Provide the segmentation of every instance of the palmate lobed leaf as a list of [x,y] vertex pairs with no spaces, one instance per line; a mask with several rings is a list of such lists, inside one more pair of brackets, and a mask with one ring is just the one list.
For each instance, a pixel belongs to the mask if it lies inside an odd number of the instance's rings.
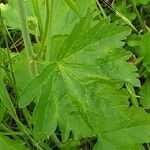
[[[131,118],[140,110],[130,113],[128,101],[129,96],[126,90],[120,90],[122,84],[127,82],[135,86],[139,86],[138,76],[136,72],[136,67],[127,61],[132,54],[120,48],[123,44],[122,40],[126,39],[130,32],[129,28],[115,23],[110,23],[106,20],[103,20],[99,23],[95,25],[90,24],[90,17],[86,16],[75,27],[71,34],[65,37],[60,35],[53,37],[54,42],[52,48],[52,62],[45,67],[40,74],[30,81],[21,93],[19,103],[20,107],[26,107],[33,99],[37,97],[36,106],[32,119],[32,123],[34,126],[33,132],[35,137],[38,141],[42,141],[49,136],[52,136],[58,126],[62,133],[63,141],[66,141],[69,137],[71,131],[73,135],[73,138],[78,140],[83,138],[90,137],[97,135],[99,136],[105,150],[110,144],[113,149],[120,150],[124,145],[122,136],[125,134],[125,138],[131,139],[131,143],[127,139],[125,142],[129,144],[128,148],[132,150],[136,148],[140,149],[140,147],[134,145],[139,144],[143,142],[147,142],[150,138],[148,134],[142,136],[143,141],[139,140],[139,138],[135,136],[131,136],[134,132],[139,136],[149,131],[149,117],[141,123],[138,121],[146,115],[140,115],[141,118],[136,117],[136,119]],[[113,140],[117,134],[119,138],[115,141]],[[91,82],[95,83],[93,88],[93,86]],[[89,34],[93,37],[92,38],[88,36]],[[55,50],[57,54],[53,52]]]
[[[57,63],[53,63],[46,66],[43,70],[41,74],[36,77],[26,86],[21,95],[20,104],[20,106],[24,107],[32,101],[32,98],[37,94],[28,93],[29,89],[35,89],[42,85],[42,84],[45,80],[44,79],[48,78],[49,74],[53,67],[53,70],[57,68],[62,70],[61,68],[67,72],[71,75],[78,79],[85,75],[79,74],[80,70],[74,73],[68,69],[72,69],[76,71],[76,66],[77,66],[77,70],[80,67],[82,72],[86,67],[88,70],[90,74],[90,69],[95,67],[96,69],[97,70],[93,71],[93,75],[89,74],[89,78],[92,77],[109,78],[111,70],[110,66],[109,69],[103,72],[99,69],[103,68],[101,65],[105,64],[105,59],[107,59],[109,55],[109,50],[111,50],[110,57],[114,57],[112,56],[115,55],[114,59],[119,61],[117,63],[125,64],[127,59],[131,56],[127,52],[127,56],[122,54],[118,55],[117,56],[117,51],[115,52],[116,51],[107,47],[109,46],[103,47],[102,46],[103,49],[98,50],[96,49],[92,50],[92,45],[90,48],[90,50],[86,51],[87,45],[90,45],[103,41],[105,42],[112,37],[113,42],[113,38],[116,45],[116,47],[120,47],[122,42],[130,32],[128,28],[126,27],[118,26],[118,24],[114,23],[115,24],[110,24],[106,21],[104,20],[96,25],[96,29],[94,25],[92,27],[88,29],[86,28],[87,32],[83,30],[87,27],[89,17],[84,17],[80,22],[75,28],[74,30],[79,30],[80,34],[78,38],[77,39],[74,31],[72,31],[71,35],[66,38],[65,37],[64,42],[60,42],[62,43],[61,47],[56,47],[61,49],[61,51],[57,50],[55,50],[59,52],[57,57],[55,57],[54,61],[58,61]],[[139,87],[139,82],[137,78],[137,73],[135,73],[136,69],[135,69],[134,65],[128,64],[127,62],[126,67],[130,69],[128,70],[125,67],[125,73],[129,70],[129,74],[134,74],[131,76],[131,80],[136,81],[132,84]],[[89,32],[93,34],[95,30],[96,34],[92,35],[92,40],[90,36],[88,40],[88,38]],[[103,30],[107,30],[108,29],[110,31],[105,33],[107,34],[103,34]],[[101,54],[105,53],[105,57],[103,58],[98,58],[102,55]],[[114,66],[110,59],[110,65],[113,69],[115,65]],[[70,36],[75,38],[75,40],[69,40]],[[29,99],[26,94],[33,95]],[[90,56],[93,57],[91,62],[90,60]],[[75,63],[75,67],[73,66],[75,61],[76,63],[77,61],[77,65]],[[88,55],[87,60],[84,56]],[[116,42],[115,35],[118,39],[117,41]],[[21,103],[26,103],[22,106]],[[119,45],[118,42],[119,44],[118,40],[121,41]],[[27,99],[29,102],[26,104]],[[68,49],[70,49],[70,52],[68,52]],[[96,52],[98,56],[95,56]],[[84,57],[78,57],[78,55]],[[122,78],[121,81],[125,81]],[[34,86],[35,88],[31,87],[29,86]],[[118,76],[116,78],[120,76],[118,74]],[[72,36],[73,33],[74,36]],[[73,44],[76,43],[76,45]],[[81,27],[80,25],[81,22]],[[113,28],[110,27],[112,26]],[[81,41],[83,42],[78,42]],[[94,57],[93,56],[94,53]]]

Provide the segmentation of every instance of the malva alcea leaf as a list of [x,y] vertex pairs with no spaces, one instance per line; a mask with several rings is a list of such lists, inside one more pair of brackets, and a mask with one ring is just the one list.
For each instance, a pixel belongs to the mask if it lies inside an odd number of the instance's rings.
[[[129,28],[122,25],[118,25],[118,23],[109,23],[108,20],[101,20],[101,22],[94,25],[91,24],[91,18],[87,14],[75,27],[70,35],[66,36],[54,36],[56,37],[53,47],[58,54],[52,53],[52,64],[47,65],[40,75],[31,80],[22,92],[20,100],[20,106],[24,107],[30,103],[35,96],[40,97],[42,88],[47,87],[47,92],[43,93],[44,99],[44,103],[42,98],[37,100],[34,114],[32,120],[35,125],[34,132],[35,136],[39,135],[38,141],[42,141],[53,133],[58,124],[62,133],[63,140],[68,140],[70,131],[72,131],[74,138],[83,138],[89,135],[93,135],[103,129],[99,126],[95,127],[98,128],[93,133],[88,122],[82,115],[87,115],[92,118],[97,118],[93,123],[90,119],[90,123],[99,125],[99,115],[96,117],[95,114],[98,114],[104,119],[100,122],[104,122],[105,118],[108,117],[109,121],[104,123],[107,128],[109,123],[120,118],[125,117],[126,107],[127,109],[128,94],[117,89],[112,90],[113,88],[106,85],[107,81],[113,84],[117,82],[121,84],[127,82],[139,87],[139,82],[137,78],[136,68],[134,65],[127,62],[131,55],[132,54],[120,49],[115,49],[123,46],[123,42],[130,33]],[[89,99],[89,91],[87,83],[95,81],[102,80],[105,84],[98,84],[103,87],[106,86],[107,92],[103,100],[102,107],[100,107],[101,112],[92,113],[92,110],[89,110],[89,103],[92,107],[92,101],[94,97],[91,97],[91,102]],[[78,122],[74,123],[77,128],[73,127],[71,121],[73,117],[78,118]],[[115,95],[111,104],[115,107],[111,109],[111,106],[108,97],[112,97]],[[108,99],[108,104],[109,108],[105,106],[105,99]],[[65,122],[64,116],[70,118]],[[112,119],[107,114],[113,115]],[[125,110],[121,113],[119,110]],[[102,95],[103,91],[98,94]],[[82,123],[83,127],[79,127]],[[47,108],[45,110],[41,107]],[[77,31],[78,35],[74,32]],[[38,118],[39,114],[41,119]],[[109,41],[111,41],[109,45]]]

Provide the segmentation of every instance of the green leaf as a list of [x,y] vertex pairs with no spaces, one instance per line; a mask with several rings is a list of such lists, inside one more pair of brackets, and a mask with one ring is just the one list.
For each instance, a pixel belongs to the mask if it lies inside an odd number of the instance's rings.
[[5,106],[1,101],[0,104],[0,124],[3,120],[3,116],[4,117],[6,111],[7,111]]
[[82,15],[78,9],[78,6],[77,8],[72,0],[64,0],[67,4],[74,12],[79,18],[82,18]]
[[95,99],[91,99],[89,112],[88,110],[87,113],[90,123],[93,127],[93,131],[99,135],[99,140],[101,141],[101,145],[100,143],[95,147],[99,147],[97,149],[101,146],[104,149],[109,149],[120,150],[123,148],[125,149],[128,144],[129,149],[135,149],[133,145],[139,145],[142,143],[146,143],[150,141],[150,136],[149,132],[150,128],[150,116],[143,109],[139,108],[127,108],[129,107],[128,100],[128,95],[126,92],[116,88],[111,84],[113,83],[108,84],[101,82],[100,81],[100,86],[94,83],[93,86],[89,85],[91,88],[95,89],[91,96]]
[[[73,138],[77,139],[84,138],[88,136],[93,136],[94,134],[86,116],[87,115],[92,118],[97,118],[96,114],[89,110],[89,106],[93,106],[94,101],[92,95],[89,99],[89,87],[87,83],[100,80],[104,82],[101,87],[102,87],[100,96],[103,92],[102,88],[106,91],[105,95],[107,99],[113,98],[114,102],[109,104],[110,107],[102,105],[103,110],[100,110],[96,107],[100,105],[95,104],[94,112],[96,108],[101,112],[97,113],[103,115],[102,125],[109,129],[108,122],[105,122],[106,113],[110,124],[113,120],[119,125],[117,121],[120,117],[124,117],[128,107],[128,95],[126,91],[122,92],[118,89],[113,90],[113,86],[107,85],[110,82],[117,87],[125,82],[128,82],[136,86],[139,86],[139,81],[137,78],[136,68],[134,65],[127,62],[131,55],[132,54],[121,49],[115,49],[120,47],[124,44],[122,40],[126,39],[130,32],[129,28],[122,25],[118,25],[118,23],[109,23],[108,20],[101,20],[101,22],[96,24],[92,24],[91,15],[89,12],[88,15],[79,22],[68,37],[59,35],[53,37],[53,41],[51,57],[52,62],[58,61],[55,67],[55,72],[51,74],[44,71],[37,77],[30,81],[28,85],[23,92],[27,93],[28,90],[29,96],[24,94],[24,98],[27,103],[22,105],[25,107],[36,95],[40,95],[41,93],[39,89],[44,88],[45,92],[42,94],[44,98],[41,96],[37,103],[32,120],[35,126],[34,129],[35,136],[39,135],[39,140],[41,141],[52,134],[57,127],[58,124],[62,133],[63,141],[65,141],[69,138],[70,132],[73,134]],[[118,110],[124,110],[123,112],[118,114]],[[98,131],[103,129],[103,127],[98,127]],[[96,120],[91,124],[96,124],[97,120]],[[45,67],[50,70],[50,66]],[[35,79],[40,77],[40,80]],[[111,109],[111,104],[114,108]],[[31,86],[32,84],[32,88],[28,88]],[[28,89],[32,89],[32,92]]]
[[25,147],[24,144],[25,143],[19,143],[15,141],[10,139],[7,137],[0,135],[0,149],[3,150],[27,150],[29,149]]
[[145,33],[147,34],[143,35],[140,46],[141,46],[141,54],[144,58],[144,63],[145,67],[149,70],[147,71],[150,71],[150,58],[149,60],[150,56],[150,50],[149,52],[150,47],[149,42],[150,44],[150,33]]
[[0,65],[2,65],[4,60],[8,59],[7,58],[7,56],[6,49],[4,49],[0,48]]
[[144,148],[140,145],[127,145],[121,146],[115,145],[108,141],[104,139],[102,139],[98,140],[98,141],[94,147],[94,149],[92,150],[128,150],[126,149],[131,150],[144,150]]
[[29,62],[25,51],[20,52],[16,57],[15,56],[13,60],[14,60],[13,64],[12,64],[14,72],[16,83],[17,87],[19,90],[19,91],[23,90],[23,89],[28,82],[32,79],[32,75],[29,67]]
[[141,109],[140,111],[140,108],[136,109],[132,108],[134,109],[129,110],[129,121],[125,123],[123,123],[123,120],[120,126],[122,126],[123,127],[113,130],[111,130],[102,134],[102,136],[106,139],[110,141],[116,145],[118,144],[123,145],[133,145],[143,143],[148,143],[150,140],[150,132],[149,134],[150,126],[150,118],[149,114],[148,114],[143,110]]
[[[87,115],[89,119],[89,121],[93,127],[93,128],[96,133],[105,132],[105,131],[114,129],[119,127],[120,129],[120,118],[122,118],[127,119],[126,112],[127,114],[127,109],[129,105],[128,102],[128,96],[129,98],[127,91],[121,90],[114,84],[111,82],[106,82],[105,80],[101,80],[103,81],[97,82],[97,81],[89,85],[91,93],[89,101],[89,110],[87,111]],[[111,127],[110,125],[111,123]]]
[[134,1],[138,4],[148,4],[146,3],[150,2],[150,0],[136,0]]
[[[2,10],[2,14],[4,18],[3,17],[5,25],[10,27],[14,29],[16,29],[20,28],[20,20],[18,18],[18,5],[17,0],[12,0],[14,1],[9,0],[8,3],[9,4],[3,5]],[[31,13],[27,0],[26,2],[26,6],[28,9],[27,13],[29,18],[32,17],[32,13]],[[13,12],[13,16],[12,14]]]
[[54,78],[50,79],[49,80],[47,83],[43,84],[42,88],[41,95],[37,103],[37,105],[32,118],[32,122],[34,123],[34,135],[38,141],[42,141],[43,140],[47,137],[53,134],[57,126],[58,112],[57,107],[58,107],[56,103],[57,103],[56,99],[52,96],[55,96],[53,95],[55,91],[53,91],[52,87],[53,83],[53,79]]
[[32,101],[34,97],[38,95],[40,91],[42,86],[47,80],[47,79],[51,74],[54,70],[56,66],[56,64],[54,63],[50,64],[48,64],[41,72],[40,74],[35,77],[28,83],[20,94],[19,105],[20,107],[24,107],[28,105]]
[[[39,141],[43,141],[47,136],[51,136],[54,132],[57,127],[58,123],[60,128],[63,133],[63,141],[65,141],[69,138],[70,131],[72,131],[74,138],[77,139],[81,137],[85,137],[88,135],[92,135],[92,133],[88,128],[87,126],[78,113],[78,112],[75,107],[79,107],[79,109],[85,109],[84,103],[81,101],[85,101],[84,100],[79,98],[80,97],[85,99],[84,96],[77,93],[73,93],[75,89],[75,87],[81,89],[81,87],[77,84],[80,84],[76,80],[72,83],[69,83],[72,88],[73,89],[68,89],[70,88],[64,85],[67,84],[63,80],[62,81],[63,77],[60,72],[55,72],[49,79],[49,81],[43,85],[42,90],[44,93],[41,92],[41,96],[37,102],[37,106],[36,107],[32,118],[32,122],[34,125],[34,132],[35,136]],[[79,93],[84,94],[83,90],[84,90],[82,86],[82,90]],[[67,78],[67,76],[65,80],[69,79]]]
[[[79,24],[77,24],[71,34],[66,38],[62,44],[61,49],[60,47],[61,51],[59,54],[57,58],[57,60],[62,60],[63,64],[62,65],[70,72],[75,76],[79,73],[84,77],[88,76],[88,78],[93,77],[98,77],[106,79],[113,79],[125,82],[128,82],[135,86],[140,86],[140,83],[138,79],[138,75],[136,72],[137,70],[135,66],[126,62],[131,56],[131,54],[120,49],[114,50],[114,48],[118,48],[122,46],[123,44],[122,39],[123,41],[130,32],[128,28],[121,25],[116,24],[118,23],[109,24],[107,20],[103,20],[99,23],[93,26],[91,25],[90,27],[90,21],[88,16],[87,16],[81,20]],[[108,41],[112,41],[109,44],[108,43],[107,45]],[[116,68],[113,67],[116,66]]]
[[141,102],[144,107],[148,109],[149,107],[150,109],[150,91],[149,93],[150,87],[150,78],[147,78],[146,82],[142,85],[140,94],[141,94],[142,97]]
[[16,119],[17,119],[17,115],[16,114],[15,109],[11,100],[7,91],[6,86],[3,81],[3,76],[0,70],[0,90],[1,88],[0,93],[0,97],[1,101],[8,110],[9,112],[12,116],[13,117]]
[[[94,25],[90,25],[90,21],[88,16],[87,16],[81,20],[79,24],[76,25],[72,32],[64,42],[62,45],[61,50],[62,48],[62,53],[59,59],[63,59],[64,57],[68,57],[73,54],[79,51],[96,42],[105,42],[116,37],[117,37],[118,42],[114,39],[114,42],[117,43],[116,48],[117,46],[119,47],[123,45],[122,40],[126,39],[126,38],[130,33],[130,32],[129,28],[125,27],[124,27],[116,22],[112,24],[109,23],[108,20],[101,20],[100,22],[93,26]],[[87,37],[88,34],[88,39]]]
[[[66,0],[54,0],[53,3],[53,14],[52,31],[52,35],[62,34],[62,35],[70,33],[74,27],[74,26],[78,21],[79,23],[79,19],[74,9],[72,11],[72,6],[70,9],[70,6],[64,1]],[[89,7],[93,10],[94,9],[96,5],[95,4],[92,0],[75,0],[71,0],[74,5],[75,8],[78,9],[78,13],[79,12],[83,15],[81,16],[85,16]],[[42,12],[42,16],[45,16],[45,12]],[[43,7],[45,7],[44,5],[42,8],[41,10],[44,10]],[[40,0],[40,4],[41,2],[41,0]],[[68,2],[70,1],[68,0],[67,0]],[[44,17],[43,18],[44,20]]]
[[[79,110],[83,112],[86,111],[86,104],[87,106],[86,96],[87,92],[86,87],[83,83],[71,75],[61,66],[62,67],[59,67],[61,71],[63,77],[64,83],[65,81],[65,86],[71,98],[72,102],[72,104],[77,106],[79,109]],[[79,102],[82,101],[81,103]]]

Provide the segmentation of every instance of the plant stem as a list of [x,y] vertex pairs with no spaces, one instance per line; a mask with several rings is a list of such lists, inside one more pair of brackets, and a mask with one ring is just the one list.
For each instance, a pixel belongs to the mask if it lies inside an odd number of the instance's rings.
[[35,57],[32,46],[30,39],[28,25],[27,20],[25,7],[24,0],[16,0],[18,1],[19,11],[18,9],[21,25],[21,27],[23,38],[25,45],[26,50],[28,59],[29,59],[29,66],[32,74],[34,77],[37,73],[37,69],[36,66]]
[[132,104],[134,107],[139,107],[138,100],[137,102],[137,97],[133,86],[131,84],[127,83],[126,82],[126,86],[128,91],[129,92]]
[[148,150],[150,150],[150,144],[148,142],[147,145]]
[[43,27],[42,20],[39,7],[39,4],[37,0],[32,0],[32,3],[35,14],[38,20],[38,26],[41,39],[43,35]]
[[141,58],[138,58],[134,64],[134,65],[138,65],[139,64],[143,61],[143,57],[139,57]]
[[98,0],[96,0],[97,4],[99,7],[104,18],[105,20],[107,17],[107,16],[105,12],[100,4]]
[[47,49],[48,47],[47,42],[50,36],[49,46],[50,44],[51,46],[51,35],[52,21],[53,6],[53,0],[46,0],[46,21],[45,26],[44,33],[42,38],[41,49],[43,49],[43,60],[48,60],[49,58],[49,54],[46,53],[48,52]]
[[53,133],[51,137],[50,136],[51,139],[56,145],[59,149],[62,149],[62,144],[58,139],[54,133]]
[[138,10],[136,6],[136,4],[135,0],[132,0],[133,8],[137,15],[138,19],[140,23],[141,28],[145,31],[147,31],[147,29],[144,23]]

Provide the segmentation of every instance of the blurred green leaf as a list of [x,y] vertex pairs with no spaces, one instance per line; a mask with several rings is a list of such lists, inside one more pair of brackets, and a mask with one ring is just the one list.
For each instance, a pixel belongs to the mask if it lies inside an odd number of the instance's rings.
[[140,94],[141,94],[142,97],[141,102],[145,109],[146,107],[147,109],[150,108],[150,91],[149,93],[150,89],[150,78],[147,78],[146,83],[145,81],[144,85],[142,85]]
[[150,71],[150,58],[149,60],[150,56],[150,50],[149,52],[150,47],[149,42],[150,44],[150,33],[145,33],[147,34],[143,35],[140,45],[141,47],[141,54],[144,58],[144,64],[146,68]]
[[24,143],[19,143],[16,141],[10,139],[10,138],[0,135],[0,149],[3,150],[11,150],[9,149],[14,150],[27,150],[29,149],[24,146]]

